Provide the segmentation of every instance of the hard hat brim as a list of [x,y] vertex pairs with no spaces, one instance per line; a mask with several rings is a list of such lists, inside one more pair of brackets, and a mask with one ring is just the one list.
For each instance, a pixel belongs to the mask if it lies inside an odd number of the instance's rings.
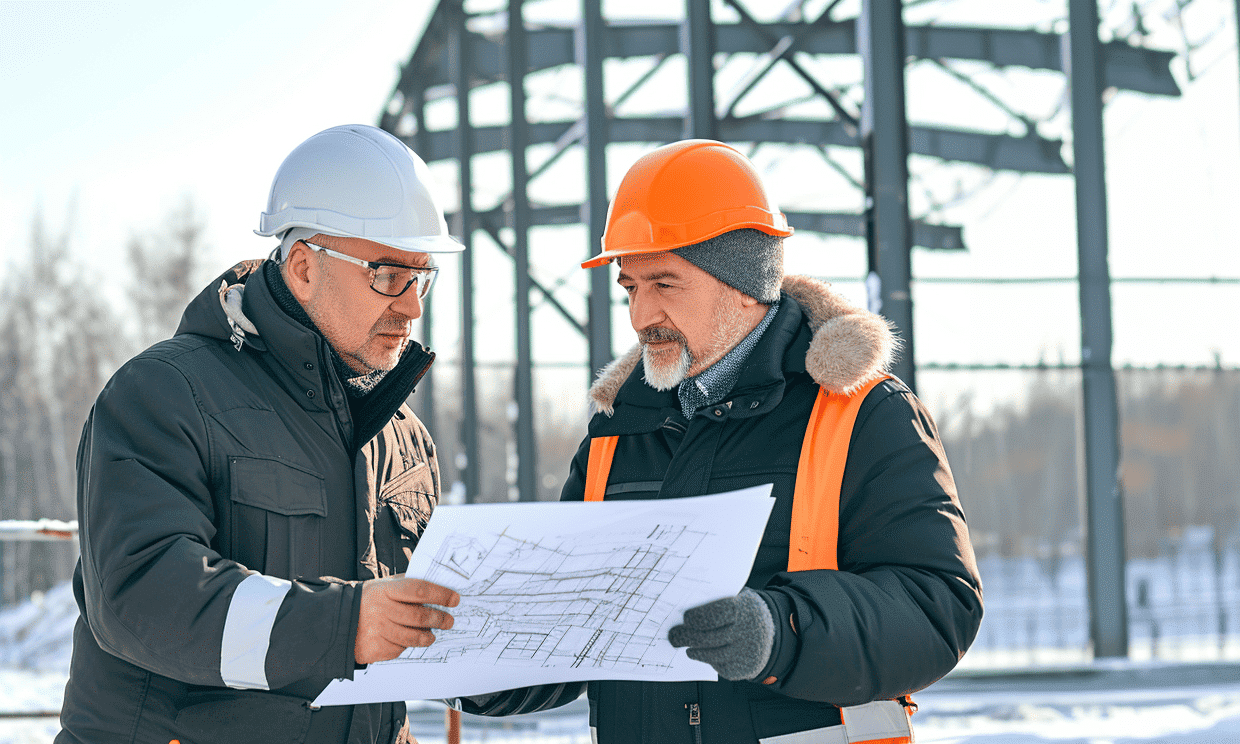
[[[695,235],[692,239],[635,243],[608,249],[582,263],[581,267],[587,269],[602,266],[624,256],[658,253],[696,244],[733,230],[749,228],[756,229],[769,235],[786,238],[795,234],[792,227],[779,228],[762,221],[754,221],[729,224],[703,237]],[[781,213],[779,219],[786,225]]]
[[358,238],[401,250],[422,253],[457,253],[465,251],[465,247],[456,236],[444,235],[399,237],[352,234],[326,228],[317,223],[295,221],[283,224],[279,231],[255,230],[255,234],[265,237],[272,237],[294,227],[302,227],[315,230],[319,234],[348,238]]

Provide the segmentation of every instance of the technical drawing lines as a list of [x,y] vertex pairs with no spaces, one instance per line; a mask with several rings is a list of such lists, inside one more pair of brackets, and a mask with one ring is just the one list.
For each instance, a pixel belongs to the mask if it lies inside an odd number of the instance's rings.
[[668,668],[676,651],[666,642],[664,625],[677,606],[673,585],[693,578],[680,576],[688,560],[708,534],[682,525],[662,524],[634,533],[619,532],[604,542],[569,534],[529,541],[508,531],[478,536],[456,535],[444,541],[432,561],[427,580],[454,585],[462,596],[452,631],[439,631],[431,647],[409,649],[394,662],[444,663],[466,656],[498,663],[629,671],[640,668]]

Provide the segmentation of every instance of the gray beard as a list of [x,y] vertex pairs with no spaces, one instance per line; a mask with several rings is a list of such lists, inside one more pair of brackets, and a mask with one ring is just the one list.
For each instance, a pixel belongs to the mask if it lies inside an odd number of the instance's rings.
[[680,353],[676,360],[670,363],[665,362],[661,364],[652,360],[653,355],[648,344],[642,344],[642,353],[644,368],[644,380],[653,388],[660,391],[670,390],[680,384],[685,378],[693,362],[693,358],[686,344],[681,344]]

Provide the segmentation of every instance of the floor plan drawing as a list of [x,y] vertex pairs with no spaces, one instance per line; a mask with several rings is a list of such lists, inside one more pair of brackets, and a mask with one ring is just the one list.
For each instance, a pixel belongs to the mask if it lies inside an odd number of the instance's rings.
[[664,642],[666,620],[677,607],[664,595],[707,534],[681,525],[659,524],[641,534],[617,534],[602,542],[579,535],[564,535],[530,540],[506,531],[485,537],[456,535],[444,542],[433,559],[427,580],[457,586],[463,600],[452,630],[439,632],[433,646],[405,651],[402,660],[445,663],[469,653],[476,658],[521,665],[634,670],[645,667],[666,667],[674,650]]
[[668,630],[682,620],[685,609],[739,592],[748,577],[773,504],[769,484],[722,494],[668,499],[586,502],[493,503],[437,506],[412,555],[405,576],[439,584],[460,593],[459,605],[446,609],[455,620],[452,630],[434,630],[435,642],[355,671],[351,679],[334,679],[314,702],[315,706],[448,698],[540,684],[596,680],[694,681],[719,679],[712,666],[692,659],[668,642]]

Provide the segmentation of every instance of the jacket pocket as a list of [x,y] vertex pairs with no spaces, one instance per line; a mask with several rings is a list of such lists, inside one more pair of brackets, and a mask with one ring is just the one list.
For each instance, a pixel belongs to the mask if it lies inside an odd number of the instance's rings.
[[261,742],[265,744],[296,744],[304,741],[310,725],[311,711],[302,699],[265,692],[252,692],[212,689],[190,692],[187,698],[187,704],[178,711],[175,720],[175,729],[181,741],[194,744],[236,744],[246,742]]
[[426,462],[420,462],[384,484],[378,497],[378,508],[381,513],[375,521],[375,542],[377,555],[393,574],[403,573],[406,569],[413,551],[437,503],[431,471]]
[[324,479],[320,475],[280,460],[235,456],[230,458],[231,502],[231,557],[251,569],[280,578],[316,577],[320,575],[320,553],[323,525],[327,515]]

